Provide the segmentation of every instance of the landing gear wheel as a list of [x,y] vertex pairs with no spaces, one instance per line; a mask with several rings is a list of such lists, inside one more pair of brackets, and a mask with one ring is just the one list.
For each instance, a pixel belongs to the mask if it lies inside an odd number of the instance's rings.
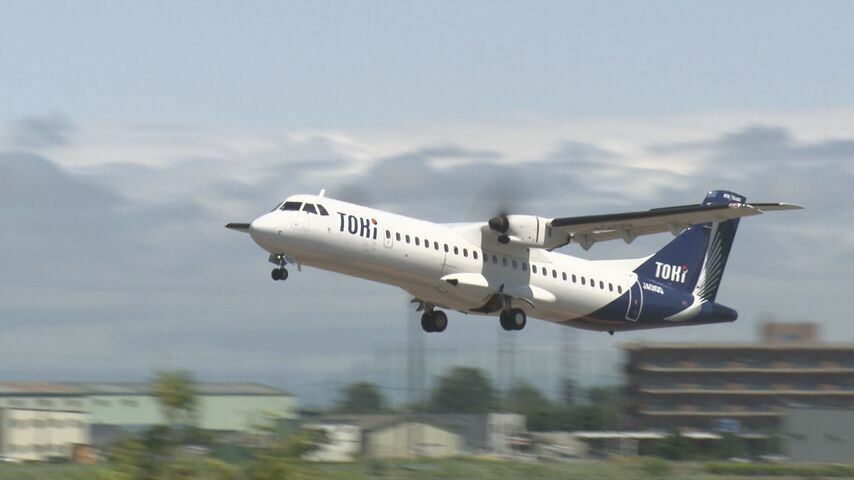
[[286,269],[282,268],[277,268],[279,269],[273,269],[271,272],[271,278],[275,281],[280,281],[284,280],[288,278],[288,272]]
[[434,332],[443,332],[447,327],[448,322],[447,315],[442,311],[436,311],[432,312],[432,324]]
[[424,313],[421,318],[421,324],[423,331],[430,333],[435,332],[443,332],[447,327],[448,321],[447,316],[444,312],[437,310]]
[[514,330],[522,330],[526,325],[527,321],[526,317],[526,313],[521,309],[518,308],[510,310],[509,314],[510,324]]
[[510,331],[514,329],[511,323],[510,313],[507,311],[502,311],[499,318],[500,324],[505,331]]
[[432,323],[432,316],[430,312],[425,312],[421,318],[421,324],[423,331],[429,333],[434,331]]

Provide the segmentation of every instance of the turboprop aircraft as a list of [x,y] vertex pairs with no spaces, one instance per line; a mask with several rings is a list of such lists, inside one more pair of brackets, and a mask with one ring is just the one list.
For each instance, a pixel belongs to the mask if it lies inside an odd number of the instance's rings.
[[[702,203],[622,213],[560,218],[545,218],[533,215],[501,214],[485,222],[440,224],[403,216],[326,197],[323,190],[319,195],[294,195],[250,223],[229,223],[225,227],[246,233],[271,256],[273,281],[288,278],[287,264],[305,265],[400,287],[412,295],[422,314],[421,325],[425,332],[443,332],[449,323],[445,310],[498,317],[503,330],[523,330],[528,316],[577,328],[609,332],[736,321],[737,311],[715,302],[716,296],[740,218],[775,211],[802,208],[788,203],[747,203],[743,196],[727,191],[710,191]],[[621,239],[629,244],[638,236],[670,232],[676,237],[659,251],[645,258],[591,261],[553,251],[573,243],[586,250],[600,242]]]

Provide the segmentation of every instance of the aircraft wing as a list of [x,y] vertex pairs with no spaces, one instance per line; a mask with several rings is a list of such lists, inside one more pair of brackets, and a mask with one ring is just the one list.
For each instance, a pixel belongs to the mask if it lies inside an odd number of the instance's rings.
[[783,203],[732,203],[721,205],[688,205],[660,208],[643,211],[573,217],[556,218],[549,221],[552,229],[570,236],[572,240],[586,250],[595,243],[608,240],[621,239],[629,243],[639,236],[661,233],[669,231],[675,235],[691,225],[720,221],[760,214],[771,211],[801,209],[798,205]]

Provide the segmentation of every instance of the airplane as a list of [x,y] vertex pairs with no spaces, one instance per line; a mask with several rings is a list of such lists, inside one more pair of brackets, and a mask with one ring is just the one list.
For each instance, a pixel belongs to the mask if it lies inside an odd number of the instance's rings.
[[[326,197],[323,189],[319,195],[295,194],[250,223],[229,223],[225,227],[245,233],[270,254],[269,261],[277,265],[270,274],[278,282],[288,277],[287,264],[305,265],[399,287],[411,294],[421,315],[421,327],[426,332],[443,332],[449,323],[445,310],[496,317],[504,331],[519,331],[527,325],[527,316],[576,328],[607,332],[731,322],[737,320],[738,312],[715,301],[740,218],[774,211],[800,209],[798,205],[783,203],[746,203],[746,197],[726,190],[709,191],[702,203],[620,213],[559,218],[502,213],[484,222],[440,224],[399,215]],[[621,239],[628,244],[639,236],[670,232],[676,237],[657,252],[644,258],[612,260],[587,260],[553,251],[574,243],[588,251],[595,243]]]

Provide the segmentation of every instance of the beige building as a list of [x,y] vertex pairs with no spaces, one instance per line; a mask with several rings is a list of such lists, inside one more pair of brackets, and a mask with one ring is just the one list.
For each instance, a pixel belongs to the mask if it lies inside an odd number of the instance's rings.
[[86,445],[90,443],[89,428],[86,414],[82,412],[67,411],[2,408],[0,412],[0,454],[6,458],[25,461],[43,461],[51,459],[72,459],[76,445]]
[[367,433],[365,451],[368,456],[374,458],[405,458],[413,456],[437,458],[459,456],[464,453],[465,443],[463,437],[450,431],[428,424],[416,421],[394,423]]

